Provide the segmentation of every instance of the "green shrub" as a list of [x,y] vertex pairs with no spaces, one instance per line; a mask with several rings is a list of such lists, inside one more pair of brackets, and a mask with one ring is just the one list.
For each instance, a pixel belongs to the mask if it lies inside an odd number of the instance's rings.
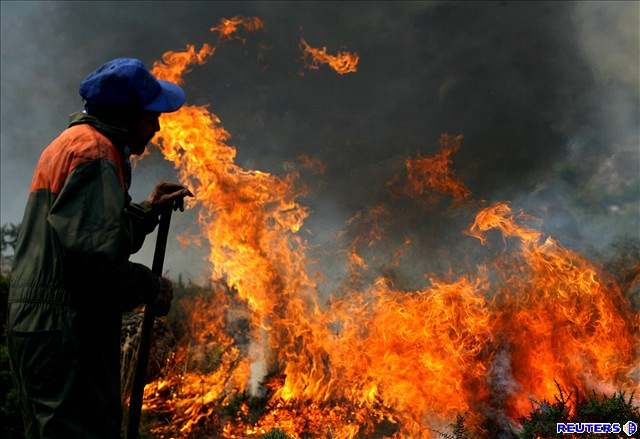
[[[556,395],[554,404],[546,401],[536,403],[537,407],[526,417],[521,419],[523,428],[520,436],[524,439],[564,437],[556,432],[556,423],[561,422],[603,422],[618,423],[622,425],[628,421],[634,421],[640,424],[640,408],[634,402],[634,395],[632,394],[628,397],[622,392],[617,392],[611,395],[600,395],[594,392],[588,395],[583,395],[576,391],[573,398],[558,386],[558,395]],[[580,436],[587,438],[592,436],[602,438],[609,437],[614,438],[619,436],[614,434],[608,435],[599,434],[593,435],[586,434]],[[571,414],[571,400],[575,408],[575,414]]]
[[634,403],[634,395],[633,393],[627,398],[624,392],[616,392],[612,396],[598,395],[594,392],[588,397],[578,401],[575,419],[585,422],[617,422],[622,425],[628,421],[633,421],[640,424],[640,409],[638,405]]
[[291,438],[288,434],[283,431],[279,429],[275,429],[262,436],[262,439],[291,439]]

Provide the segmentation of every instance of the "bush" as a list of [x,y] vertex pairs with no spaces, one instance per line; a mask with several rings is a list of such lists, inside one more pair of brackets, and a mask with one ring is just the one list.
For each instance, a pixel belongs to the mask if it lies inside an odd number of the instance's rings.
[[279,429],[275,429],[273,430],[272,430],[268,433],[262,436],[262,439],[291,439],[291,437],[283,431]]
[[589,397],[578,402],[575,418],[585,422],[617,422],[622,425],[628,421],[633,421],[640,424],[640,409],[638,405],[634,403],[634,395],[633,393],[627,398],[623,392],[618,392],[608,397],[604,395],[597,395],[594,391]]
[[[640,422],[640,408],[634,402],[634,393],[627,397],[623,392],[617,392],[612,395],[599,395],[594,392],[588,395],[582,395],[576,391],[573,398],[558,386],[558,393],[553,404],[546,401],[536,403],[537,407],[526,417],[521,419],[523,429],[520,435],[523,439],[551,438],[564,437],[556,432],[556,422],[604,422],[624,424],[628,421]],[[611,435],[600,434],[594,435],[584,434],[580,437],[615,438],[619,435],[609,434]],[[575,411],[570,410],[572,398]]]

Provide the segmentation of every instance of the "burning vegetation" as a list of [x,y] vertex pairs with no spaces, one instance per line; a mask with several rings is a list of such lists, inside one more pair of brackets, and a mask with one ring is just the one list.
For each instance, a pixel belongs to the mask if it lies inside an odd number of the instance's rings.
[[[315,277],[308,271],[307,243],[298,233],[310,212],[298,200],[307,192],[295,170],[283,176],[243,168],[235,162],[236,151],[218,117],[203,106],[185,106],[177,112],[162,115],[160,132],[155,140],[164,156],[175,164],[182,182],[193,188],[202,234],[208,243],[213,285],[206,294],[184,300],[184,333],[161,378],[146,386],[144,412],[164,420],[151,429],[158,437],[258,437],[276,428],[293,437],[353,438],[358,437],[430,438],[462,413],[468,428],[485,435],[488,421],[508,428],[531,411],[531,400],[553,400],[559,386],[585,392],[635,389],[638,383],[632,374],[638,366],[640,318],[613,278],[597,266],[528,223],[532,219],[503,202],[482,206],[465,232],[483,245],[502,238],[505,249],[464,275],[445,280],[426,273],[427,285],[415,291],[400,290],[389,277],[380,277],[370,284],[346,287],[323,304]],[[404,194],[420,196],[434,190],[462,202],[472,194],[453,174],[451,157],[460,146],[463,136],[441,136],[441,150],[433,156],[406,160],[407,178]],[[216,49],[205,44],[199,52],[191,45],[183,52],[168,52],[153,67],[154,76],[180,83],[189,66],[203,63]],[[367,270],[367,263],[357,249],[385,238],[376,221],[393,221],[386,206],[374,206],[365,215],[373,225],[351,245],[347,260],[352,272]],[[357,54],[340,60],[302,42],[303,49],[312,57],[311,68],[325,62],[342,74],[356,71]],[[244,22],[237,17],[212,28],[227,39]],[[249,31],[263,27],[256,18],[243,28]],[[576,411],[575,405],[567,403],[566,410]]]

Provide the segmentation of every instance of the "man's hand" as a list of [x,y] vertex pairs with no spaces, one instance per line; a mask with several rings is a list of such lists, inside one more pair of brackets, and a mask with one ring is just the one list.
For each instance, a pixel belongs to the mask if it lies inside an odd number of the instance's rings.
[[152,310],[155,316],[166,316],[169,311],[173,297],[173,291],[172,282],[164,277],[160,277],[159,280],[160,281],[159,290],[155,299],[153,303],[150,304]]
[[154,212],[160,212],[168,208],[179,209],[184,212],[184,197],[188,196],[192,197],[194,195],[188,189],[181,185],[173,183],[161,182],[155,188],[146,201],[149,202]]

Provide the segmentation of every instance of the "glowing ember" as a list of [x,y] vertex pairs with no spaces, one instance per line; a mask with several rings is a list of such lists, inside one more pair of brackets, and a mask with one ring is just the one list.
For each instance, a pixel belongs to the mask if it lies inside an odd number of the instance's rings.
[[[556,381],[565,387],[582,389],[631,388],[638,385],[630,377],[639,336],[638,319],[618,286],[590,262],[534,229],[521,224],[529,218],[513,211],[507,203],[498,203],[480,211],[466,233],[486,244],[490,230],[500,231],[507,245],[500,256],[468,274],[454,279],[440,279],[428,274],[429,284],[416,291],[400,291],[389,279],[379,278],[370,285],[338,291],[326,306],[320,306],[313,278],[307,271],[306,247],[298,233],[309,211],[298,200],[304,193],[293,171],[281,177],[264,172],[244,169],[235,163],[236,152],[218,118],[205,107],[186,106],[177,112],[163,115],[157,141],[164,156],[175,164],[182,181],[194,189],[202,234],[209,241],[212,276],[218,281],[207,296],[186,302],[185,337],[167,366],[165,376],[146,387],[144,409],[170,420],[152,430],[161,437],[186,437],[199,432],[214,437],[238,438],[257,437],[277,427],[297,438],[307,435],[318,437],[353,438],[363,436],[429,438],[433,428],[450,423],[457,413],[466,413],[469,426],[480,427],[488,411],[502,411],[514,420],[530,411],[529,397],[552,399]],[[453,175],[450,156],[458,149],[463,137],[442,135],[442,150],[437,155],[406,162],[412,189],[418,195],[428,188],[451,195],[456,201],[467,198],[470,192]],[[384,226],[394,219],[392,213],[381,205],[358,213],[349,223],[361,227],[348,250],[348,262],[354,271],[368,269],[362,251],[384,237]],[[190,64],[202,63],[191,47],[185,53],[172,53],[154,66],[154,74],[162,78],[180,78]],[[502,389],[501,398],[495,398],[494,378],[499,371],[501,380],[514,383]],[[398,265],[404,249],[412,243],[408,238],[390,262]]]
[[318,48],[311,47],[304,39],[301,39],[300,44],[303,51],[303,57],[305,61],[305,67],[312,69],[319,69],[321,64],[326,64],[339,74],[342,75],[349,73],[356,73],[359,60],[358,54],[344,51],[340,52],[335,55],[328,54],[326,47]]

